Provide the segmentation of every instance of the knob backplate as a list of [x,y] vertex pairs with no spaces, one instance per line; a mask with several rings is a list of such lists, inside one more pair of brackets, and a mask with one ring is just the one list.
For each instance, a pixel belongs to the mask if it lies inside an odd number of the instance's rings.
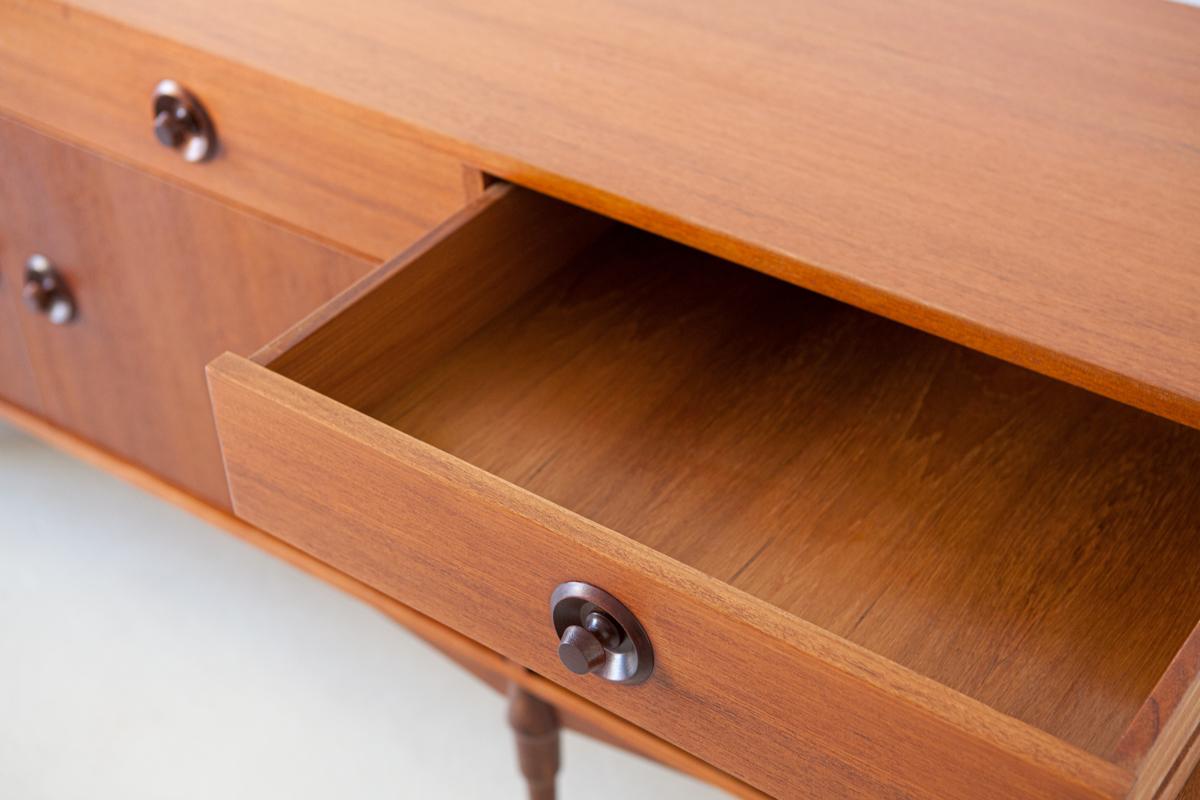
[[602,679],[625,684],[638,684],[650,677],[654,667],[654,656],[650,640],[641,624],[627,607],[610,594],[590,584],[578,581],[568,581],[557,586],[550,597],[551,619],[560,642],[568,629],[574,626],[586,628],[588,616],[594,612],[600,612],[614,623],[620,633],[620,637],[612,637],[605,646],[603,663],[591,671]]

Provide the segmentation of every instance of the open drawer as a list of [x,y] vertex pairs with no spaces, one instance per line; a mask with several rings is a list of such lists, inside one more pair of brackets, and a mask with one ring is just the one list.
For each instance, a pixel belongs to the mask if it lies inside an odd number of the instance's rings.
[[[405,254],[363,280],[249,360],[225,354],[209,366],[210,387],[235,509],[238,515],[771,794],[805,797],[1158,797],[1172,794],[1193,764],[1200,636],[1200,433],[521,189],[499,184]],[[590,582],[618,597],[641,621],[654,647],[655,671],[638,686],[574,675],[560,664],[549,613],[550,592],[568,579]]]

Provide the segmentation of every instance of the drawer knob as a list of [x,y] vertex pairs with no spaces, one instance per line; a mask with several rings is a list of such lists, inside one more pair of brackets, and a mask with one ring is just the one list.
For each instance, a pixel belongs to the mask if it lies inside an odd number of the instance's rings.
[[653,670],[653,651],[647,634],[632,612],[607,592],[584,582],[570,581],[557,586],[551,597],[551,618],[559,639],[558,652],[560,660],[570,671],[583,675],[593,673],[604,679],[620,683],[636,684],[646,680]]
[[210,118],[198,100],[189,92],[176,82],[168,79],[160,82],[155,89],[153,103],[155,135],[163,145],[180,151],[185,161],[192,162],[202,161],[214,154],[216,147],[216,133]]
[[73,296],[55,267],[48,258],[40,254],[32,254],[26,262],[22,295],[27,306],[33,310],[46,316],[53,325],[65,325],[76,317],[76,306]]

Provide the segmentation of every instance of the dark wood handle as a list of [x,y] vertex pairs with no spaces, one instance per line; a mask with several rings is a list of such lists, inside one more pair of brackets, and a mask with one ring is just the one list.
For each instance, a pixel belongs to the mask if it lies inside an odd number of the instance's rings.
[[187,162],[199,162],[211,157],[215,153],[217,141],[215,129],[210,117],[197,98],[175,81],[167,79],[160,82],[155,89],[153,106],[155,135],[163,145],[178,150]]
[[53,325],[62,325],[70,322],[76,317],[76,305],[73,295],[50,260],[42,254],[32,254],[26,263],[22,296],[27,306],[36,312],[45,315]]
[[571,671],[579,675],[594,674],[606,680],[621,683],[639,683],[647,679],[653,670],[654,658],[648,635],[629,609],[607,592],[584,582],[570,581],[557,586],[551,597],[552,621],[559,639],[558,652],[561,662]]

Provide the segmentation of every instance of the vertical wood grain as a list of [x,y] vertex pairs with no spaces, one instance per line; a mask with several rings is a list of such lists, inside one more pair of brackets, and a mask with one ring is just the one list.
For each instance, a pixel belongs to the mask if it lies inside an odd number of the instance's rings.
[[31,411],[40,411],[41,403],[40,396],[20,328],[19,315],[30,312],[24,308],[19,296],[21,291],[24,259],[14,250],[11,236],[5,230],[5,221],[0,219],[0,399],[17,405]]
[[[605,218],[509,184],[493,184],[476,199],[390,263],[368,275],[255,354],[255,360],[357,408],[390,403],[394,386],[416,375],[555,272],[613,225]],[[374,367],[383,361],[390,365],[383,376]]]
[[58,327],[32,312],[18,315],[44,401],[42,411],[50,420],[151,469],[212,503],[227,505],[227,490],[204,383],[203,365],[223,350],[252,351],[365,271],[369,264],[188,192],[48,138],[20,124],[0,119],[0,222],[7,271],[35,251],[54,261],[77,299],[78,316],[70,325]]

